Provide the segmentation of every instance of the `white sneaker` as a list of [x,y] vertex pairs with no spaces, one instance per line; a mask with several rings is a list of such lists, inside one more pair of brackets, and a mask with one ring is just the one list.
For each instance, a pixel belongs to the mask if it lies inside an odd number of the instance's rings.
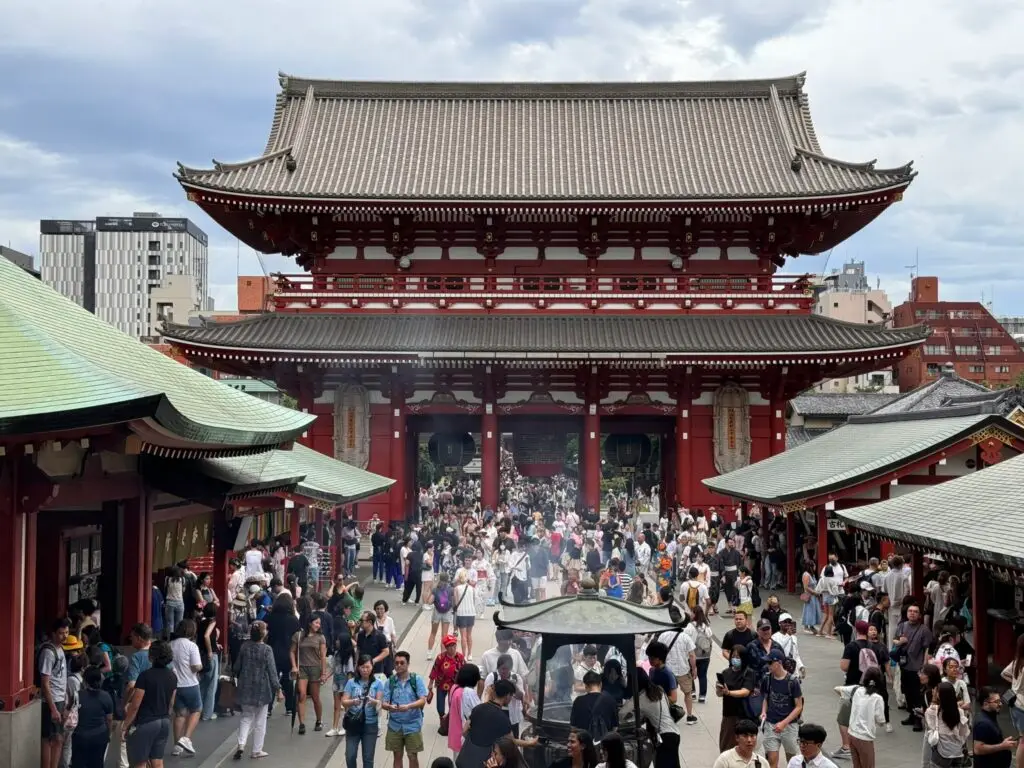
[[434,656],[434,651],[432,650],[428,650],[426,656],[426,660],[432,660]]
[[886,723],[885,726],[885,732],[888,733],[893,733],[894,731],[893,727],[891,723]]
[[191,755],[195,755],[196,751],[189,737],[183,737],[178,741],[178,745],[182,747],[185,751]]
[[326,737],[335,737],[341,734],[339,730],[331,728],[333,729],[328,730],[325,734]]
[[181,756],[184,751],[180,745],[176,744],[172,749],[172,756]]
[[427,611],[431,610],[432,606],[427,604],[422,605],[422,609],[423,611]]
[[470,654],[466,656],[466,660],[469,661],[473,661],[473,657],[472,654]]

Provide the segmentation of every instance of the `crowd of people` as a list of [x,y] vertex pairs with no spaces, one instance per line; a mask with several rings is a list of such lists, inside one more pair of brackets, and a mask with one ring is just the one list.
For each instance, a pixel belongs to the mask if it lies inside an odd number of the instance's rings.
[[[85,604],[57,623],[36,659],[48,717],[42,718],[48,768],[100,765],[113,732],[120,748],[120,766],[159,765],[165,753],[194,756],[193,733],[200,721],[215,719],[221,658],[229,666],[233,701],[219,703],[240,713],[236,757],[263,758],[268,717],[281,704],[301,737],[310,730],[345,739],[347,766],[372,766],[380,729],[396,768],[419,768],[425,706],[436,707],[455,767],[522,765],[522,750],[539,744],[520,730],[543,685],[546,706],[563,705],[572,731],[555,763],[573,768],[630,767],[633,754],[616,729],[633,714],[634,692],[654,751],[654,768],[679,767],[686,726],[696,724],[709,700],[721,700],[718,768],[752,765],[827,768],[847,759],[857,768],[875,768],[878,734],[893,731],[889,705],[906,709],[902,725],[922,734],[922,765],[943,768],[963,764],[969,749],[978,768],[1007,768],[1019,742],[1003,734],[996,715],[1008,704],[1017,730],[1024,729],[1024,639],[1003,675],[1012,687],[1009,698],[992,689],[972,690],[969,590],[935,558],[926,568],[923,604],[914,599],[909,566],[900,556],[853,565],[834,555],[818,569],[813,538],[800,542],[800,616],[787,612],[774,592],[786,579],[785,524],[780,516],[763,525],[758,512],[728,523],[716,510],[670,510],[654,519],[638,512],[643,494],[609,499],[607,510],[577,509],[575,481],[569,478],[523,479],[503,465],[502,503],[497,510],[481,508],[478,481],[465,479],[421,490],[415,521],[385,524],[373,519],[363,532],[350,520],[341,527],[340,571],[331,583],[321,583],[319,554],[308,546],[289,552],[279,541],[254,542],[234,564],[226,596],[215,595],[208,574],[193,574],[183,562],[167,570],[151,624],[132,628],[130,661],[99,639],[97,607]],[[473,626],[498,601],[525,603],[583,591],[640,604],[665,603],[680,628],[635,641],[640,668],[630,672],[617,648],[581,643],[555,653],[544,681],[538,681],[537,638],[499,629],[493,648],[474,655]],[[807,722],[803,686],[809,671],[800,654],[800,630],[820,642],[841,640],[836,670],[813,670],[837,677],[835,730],[841,745],[828,756],[821,751],[828,734],[825,724]],[[354,578],[358,555],[369,543],[370,582],[396,591],[396,599],[429,613],[430,630],[422,658],[431,665],[425,677],[409,669],[416,649],[401,648],[386,599],[364,607],[365,588]],[[718,613],[734,620],[717,651],[708,618]],[[708,681],[713,654],[720,653],[727,668]],[[320,700],[323,685],[334,694],[329,722]],[[228,627],[217,626],[220,599],[228,600]]]

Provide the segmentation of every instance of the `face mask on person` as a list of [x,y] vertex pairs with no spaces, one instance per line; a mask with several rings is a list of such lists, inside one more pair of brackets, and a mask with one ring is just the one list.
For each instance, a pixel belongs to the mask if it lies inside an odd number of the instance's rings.
[[738,658],[730,659],[730,664],[732,668],[740,668],[742,664],[742,660]]

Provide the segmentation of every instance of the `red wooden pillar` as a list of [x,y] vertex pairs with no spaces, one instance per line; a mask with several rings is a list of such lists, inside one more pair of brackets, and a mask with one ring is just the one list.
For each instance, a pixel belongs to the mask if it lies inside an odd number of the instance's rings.
[[[299,383],[298,409],[304,413],[312,414],[314,410],[314,394],[312,383],[304,377]],[[312,428],[313,424],[311,423],[299,439],[299,443],[307,447],[312,447]]]
[[976,670],[975,686],[979,689],[989,684],[989,650],[991,646],[989,620],[988,614],[990,589],[989,574],[985,569],[974,564],[971,569],[972,573],[971,590],[974,631],[974,642]]
[[293,550],[298,548],[301,540],[300,535],[300,511],[298,506],[293,506],[290,510],[289,534],[290,538],[289,543],[290,548]]
[[481,502],[483,507],[497,511],[500,495],[500,457],[498,420],[495,412],[493,403],[485,403],[481,423]]
[[584,507],[591,507],[599,514],[601,498],[601,441],[600,420],[597,403],[589,403],[583,419],[583,431],[581,443],[581,451],[584,461],[582,484],[580,489]]
[[390,477],[396,481],[390,490],[390,498],[389,520],[403,522],[406,517],[407,474],[406,469],[407,440],[404,386],[395,369],[391,384],[391,419],[392,435]]
[[784,512],[786,521],[786,534],[787,590],[790,592],[795,592],[797,588],[797,580],[800,569],[800,563],[797,562],[796,535],[795,515],[799,513],[790,510],[788,513]]
[[783,453],[786,449],[786,434],[785,415],[786,401],[780,398],[772,398],[770,405],[769,421],[770,435],[770,455],[773,456]]
[[132,626],[140,622],[149,623],[151,617],[146,608],[147,600],[150,596],[151,582],[146,554],[149,536],[146,516],[147,502],[145,491],[140,491],[140,496],[125,500],[122,504],[123,524],[121,556],[123,565],[121,625],[121,641],[125,640]]
[[828,532],[827,527],[828,513],[823,505],[816,508],[817,561],[816,566],[818,573],[828,564]]
[[686,506],[689,501],[689,485],[691,473],[691,433],[690,400],[687,389],[682,387],[677,402],[675,422],[675,489],[676,504]]
[[213,561],[212,580],[214,593],[220,597],[220,603],[217,613],[218,626],[223,627],[229,626],[229,607],[234,595],[228,595],[229,563],[231,555],[230,548],[234,544],[231,540],[229,518],[229,508],[214,511],[213,530]]
[[[0,601],[7,609],[8,631],[0,633],[0,711],[10,712],[30,704],[34,674],[35,582],[35,528],[40,489],[33,489],[33,484],[44,482],[36,477],[31,483],[21,461],[20,452],[9,448],[6,456],[0,456],[0,539],[5,545],[5,556],[0,559]],[[42,617],[40,624],[49,630],[49,625],[57,617]],[[11,749],[0,745],[0,762]]]
[[914,550],[911,554],[910,560],[911,564],[911,583],[913,596],[923,608],[924,602],[924,579],[923,556],[920,551]]

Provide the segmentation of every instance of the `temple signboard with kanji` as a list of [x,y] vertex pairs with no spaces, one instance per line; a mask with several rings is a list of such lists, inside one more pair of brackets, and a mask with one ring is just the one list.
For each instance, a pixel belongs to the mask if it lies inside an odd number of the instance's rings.
[[[779,273],[788,258],[827,252],[867,225],[901,197],[915,175],[909,165],[887,169],[829,158],[819,146],[801,76],[766,80],[680,83],[406,83],[321,81],[283,76],[265,152],[251,161],[178,170],[187,196],[230,232],[258,251],[294,256],[301,274],[276,276],[265,314],[231,322],[167,326],[163,334],[179,353],[203,367],[273,379],[318,419],[302,439],[313,448],[398,480],[387,499],[360,510],[360,517],[405,518],[415,504],[417,445],[428,432],[456,442],[469,433],[480,453],[483,505],[498,504],[500,436],[511,434],[529,457],[520,470],[540,474],[559,469],[546,453],[568,435],[578,435],[581,505],[599,505],[603,435],[655,435],[659,441],[658,483],[664,503],[705,506],[726,501],[700,481],[784,451],[786,401],[819,380],[889,367],[924,341],[926,330],[843,323],[813,315],[810,275]],[[538,435],[559,436],[544,449],[524,446]]]

